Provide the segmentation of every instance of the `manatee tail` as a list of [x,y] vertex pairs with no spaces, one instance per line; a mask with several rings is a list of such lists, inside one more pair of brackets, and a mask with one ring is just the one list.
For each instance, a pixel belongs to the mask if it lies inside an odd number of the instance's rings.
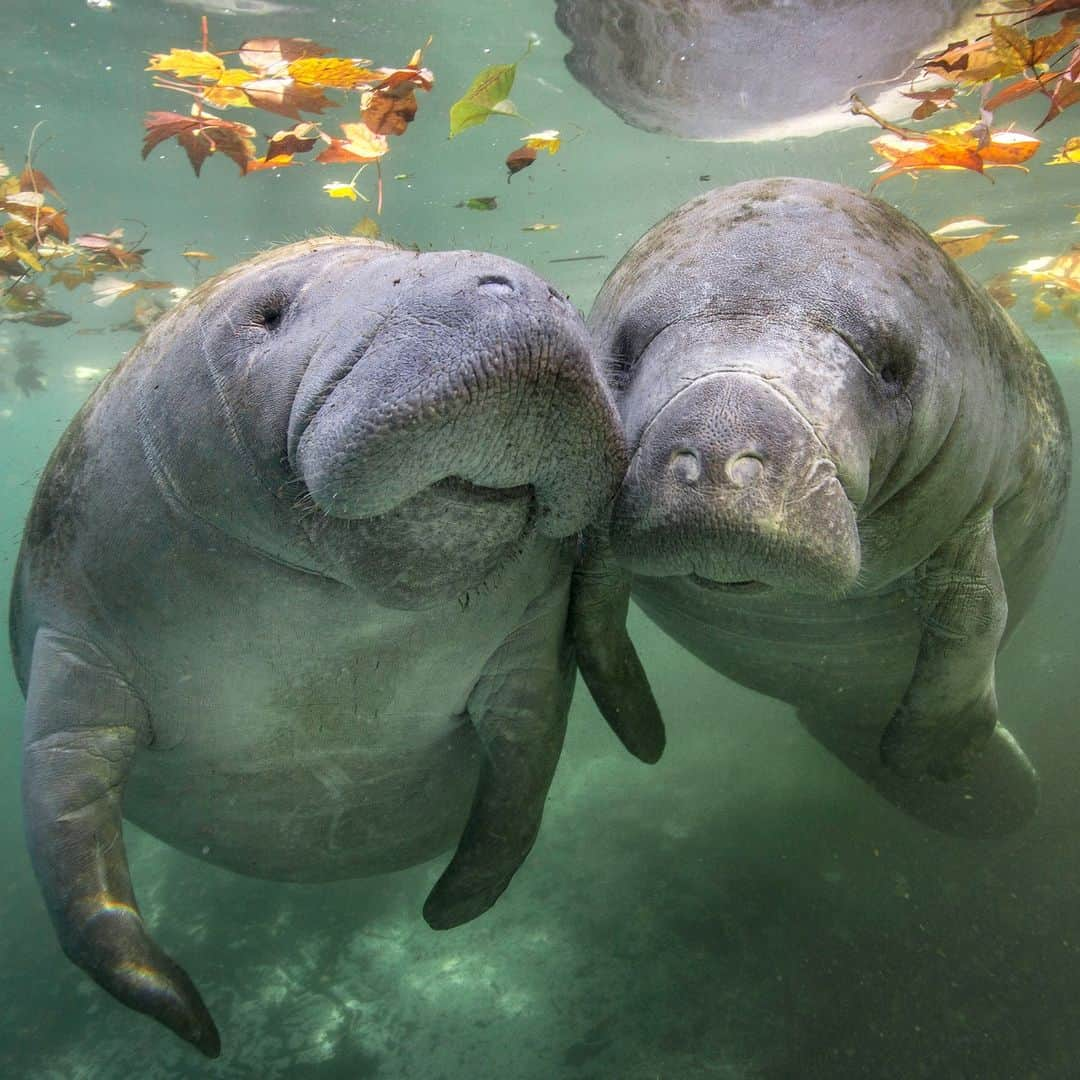
[[928,777],[906,780],[880,764],[878,753],[879,726],[838,724],[834,711],[822,710],[799,710],[799,720],[816,739],[892,804],[936,831],[974,839],[990,839],[1011,833],[1028,823],[1036,813],[1039,801],[1039,780],[1035,768],[1010,732],[999,723],[982,751],[974,761],[970,774],[945,782]]

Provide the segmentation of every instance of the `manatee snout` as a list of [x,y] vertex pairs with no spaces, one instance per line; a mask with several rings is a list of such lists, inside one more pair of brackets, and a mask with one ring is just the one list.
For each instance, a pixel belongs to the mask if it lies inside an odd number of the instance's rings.
[[525,268],[511,261],[477,253],[428,253],[408,264],[390,266],[389,304],[374,327],[358,334],[358,345],[331,344],[314,358],[300,384],[289,423],[290,460],[318,508],[336,518],[367,519],[389,513],[423,492],[437,492],[444,500],[475,502],[486,490],[502,505],[508,493],[534,504],[526,519],[541,535],[561,539],[588,524],[612,496],[626,461],[614,405],[593,364],[583,321],[566,298]]
[[769,585],[802,592],[840,594],[855,584],[861,560],[855,516],[828,451],[798,407],[768,379],[751,372],[724,371],[695,378],[666,402],[644,426],[615,505],[614,549],[618,558],[636,572],[653,576],[691,575],[702,587]]

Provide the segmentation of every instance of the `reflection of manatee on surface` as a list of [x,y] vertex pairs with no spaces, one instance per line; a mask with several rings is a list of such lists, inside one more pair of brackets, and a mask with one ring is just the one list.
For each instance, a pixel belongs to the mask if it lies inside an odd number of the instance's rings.
[[842,108],[852,90],[863,88],[864,95],[895,87],[914,74],[912,64],[957,27],[961,19],[979,6],[968,0],[689,0],[557,0],[556,23],[574,44],[565,61],[574,77],[627,122],[643,129],[692,138],[721,141],[751,140],[817,133],[849,125],[848,113]]

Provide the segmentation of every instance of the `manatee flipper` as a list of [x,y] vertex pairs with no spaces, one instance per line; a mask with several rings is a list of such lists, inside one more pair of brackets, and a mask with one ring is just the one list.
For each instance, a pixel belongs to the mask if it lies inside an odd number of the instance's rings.
[[553,595],[537,600],[524,615],[523,622],[491,658],[468,702],[468,715],[481,743],[483,758],[471,811],[454,855],[427,898],[422,912],[433,929],[449,929],[479,916],[498,899],[529,852],[539,831],[545,801],[562,749],[574,676],[572,648],[565,633],[566,586]]
[[98,650],[84,641],[43,627],[36,634],[28,683],[23,755],[23,807],[29,854],[64,953],[125,1005],[155,1018],[211,1058],[220,1054],[220,1039],[215,1024],[189,977],[151,939],[142,921],[132,889],[122,832],[121,804],[124,784],[135,755],[138,736],[148,728],[143,703]]
[[655,763],[662,755],[665,744],[665,732],[662,718],[644,670],[626,628],[631,588],[629,576],[617,566],[605,539],[597,533],[589,533],[573,577],[570,611],[570,630],[575,645],[577,664],[593,699],[606,721],[629,751],[645,763]]
[[863,703],[840,708],[834,701],[799,709],[798,718],[813,737],[885,799],[916,820],[940,832],[969,839],[987,840],[1003,836],[1027,824],[1037,811],[1040,795],[1038,774],[1017,742],[1005,727],[998,723],[971,773],[944,783],[931,777],[905,778],[880,763],[880,724],[869,720]]
[[968,774],[998,723],[994,675],[996,655],[1007,623],[1007,600],[997,558],[991,512],[969,523],[945,543],[915,573],[915,601],[922,625],[922,634],[912,679],[882,738],[882,762],[903,777],[930,775],[944,781]]

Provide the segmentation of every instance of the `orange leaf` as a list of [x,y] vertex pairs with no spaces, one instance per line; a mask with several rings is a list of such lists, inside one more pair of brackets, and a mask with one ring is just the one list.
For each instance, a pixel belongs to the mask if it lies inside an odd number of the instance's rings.
[[1060,73],[1049,73],[1037,78],[1033,77],[1025,78],[1003,88],[984,102],[983,108],[989,112],[993,112],[1000,108],[1031,95],[1032,93],[1049,91],[1055,79],[1059,77]]
[[997,131],[992,133],[987,144],[977,151],[985,165],[996,166],[1014,166],[1030,159],[1041,145],[1041,140],[1025,133],[1013,131]]
[[895,175],[924,170],[939,170],[966,169],[981,173],[984,165],[983,160],[975,149],[939,144],[932,144],[922,149],[906,153],[890,159],[892,165],[885,167],[874,183],[874,187]]

